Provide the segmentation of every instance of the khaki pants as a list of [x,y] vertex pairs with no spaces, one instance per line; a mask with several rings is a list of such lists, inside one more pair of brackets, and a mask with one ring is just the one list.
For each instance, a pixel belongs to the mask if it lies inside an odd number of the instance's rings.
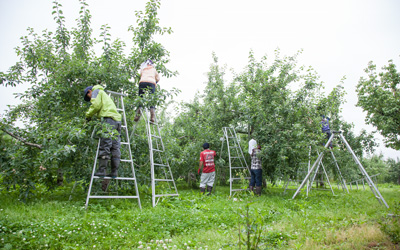
[[215,177],[215,170],[214,172],[208,173],[202,173],[200,181],[200,188],[206,188],[204,187],[208,186],[212,187],[214,183]]

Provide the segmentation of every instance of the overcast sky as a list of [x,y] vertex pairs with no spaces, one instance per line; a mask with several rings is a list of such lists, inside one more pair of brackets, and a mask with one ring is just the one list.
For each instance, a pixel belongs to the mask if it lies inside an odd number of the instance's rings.
[[[312,0],[301,1],[297,0],[249,0],[245,1],[233,0],[163,0],[159,14],[161,26],[170,27],[175,31],[172,35],[166,35],[157,39],[170,51],[171,59],[170,68],[179,71],[180,76],[169,79],[163,79],[159,82],[162,88],[170,89],[176,87],[182,90],[179,100],[190,100],[197,91],[203,91],[206,80],[206,74],[212,61],[211,55],[214,50],[222,65],[225,64],[239,74],[246,65],[250,48],[254,51],[257,58],[267,55],[273,60],[274,50],[279,47],[282,55],[292,55],[301,49],[305,50],[298,59],[300,65],[312,66],[319,74],[328,92],[339,83],[343,76],[347,76],[344,85],[347,93],[342,115],[345,120],[354,124],[356,134],[363,128],[373,132],[374,127],[365,125],[365,115],[360,108],[355,107],[357,100],[355,87],[360,77],[366,74],[362,71],[372,59],[380,69],[392,58],[396,65],[400,66],[400,34],[399,30],[400,20],[400,0],[361,0],[357,1],[345,0],[334,1]],[[27,34],[26,27],[32,27],[38,33],[45,29],[55,30],[55,23],[51,14],[53,5],[51,0],[0,0],[0,8],[3,12],[0,16],[0,71],[6,71],[18,60],[13,49],[20,44],[20,37]],[[142,0],[87,0],[92,16],[92,27],[95,38],[99,33],[100,27],[104,24],[111,26],[112,39],[119,38],[130,45],[131,35],[127,30],[130,25],[136,24],[134,10],[144,10],[146,1]],[[74,26],[79,15],[79,0],[61,1],[68,28]],[[12,93],[26,90],[26,85],[15,88],[0,87],[0,113],[4,113],[5,105],[18,103],[13,98]],[[400,158],[400,152],[386,148],[381,144],[376,153],[382,152],[387,157]]]

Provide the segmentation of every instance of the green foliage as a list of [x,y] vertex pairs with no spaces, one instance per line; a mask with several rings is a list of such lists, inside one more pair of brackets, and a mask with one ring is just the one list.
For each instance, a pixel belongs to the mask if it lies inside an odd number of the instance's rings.
[[399,159],[395,160],[393,159],[389,159],[388,158],[387,163],[389,166],[388,175],[385,181],[395,183],[400,185],[400,161]]
[[[118,39],[112,40],[108,25],[101,26],[100,38],[92,38],[91,15],[86,1],[80,1],[81,7],[76,25],[71,31],[66,28],[61,4],[55,0],[52,14],[57,25],[56,31],[44,31],[40,36],[29,27],[28,35],[21,38],[21,45],[15,49],[20,60],[6,72],[0,72],[0,84],[7,86],[14,86],[18,84],[27,84],[31,87],[18,97],[22,100],[22,104],[12,108],[0,122],[1,131],[15,135],[13,141],[2,154],[1,164],[3,179],[2,186],[8,188],[15,186],[26,198],[33,193],[36,185],[41,182],[51,189],[62,183],[62,176],[66,182],[88,180],[97,140],[89,139],[96,122],[85,124],[84,115],[90,104],[84,102],[82,92],[85,87],[101,83],[108,90],[130,94],[125,100],[126,117],[133,117],[136,108],[140,103],[162,105],[175,91],[169,92],[158,89],[156,94],[142,98],[137,96],[138,71],[140,63],[149,58],[157,63],[157,68],[166,78],[177,74],[167,69],[165,64],[169,61],[169,52],[155,40],[153,36],[171,33],[171,29],[159,27],[157,12],[160,6],[160,0],[150,0],[146,6],[145,12],[136,11],[137,25],[129,26],[134,44],[129,55],[125,54],[126,47],[124,42]],[[96,54],[94,46],[102,45],[100,53]],[[100,127],[101,133],[107,132],[104,127]],[[18,121],[24,124],[20,127],[16,126]]]
[[[173,249],[201,248],[214,249],[239,249],[238,224],[240,222],[242,249],[247,249],[247,242],[255,248],[254,240],[258,241],[258,249],[319,249],[323,246],[327,249],[365,249],[370,242],[376,242],[390,249],[389,235],[379,239],[378,234],[368,233],[369,238],[358,240],[363,235],[357,234],[346,234],[346,240],[334,239],[329,242],[330,235],[339,235],[355,227],[371,226],[380,233],[380,228],[377,222],[388,212],[373,196],[370,191],[352,191],[349,196],[335,189],[336,196],[319,191],[313,191],[307,199],[290,199],[292,194],[282,195],[282,188],[271,188],[267,194],[256,198],[250,195],[245,195],[235,200],[228,197],[229,187],[218,187],[216,193],[211,196],[200,195],[198,191],[185,190],[180,182],[179,189],[180,197],[161,200],[157,207],[153,208],[149,199],[142,199],[142,210],[139,209],[135,200],[96,200],[90,203],[88,210],[84,209],[85,191],[79,189],[72,200],[68,202],[71,186],[60,188],[52,193],[46,192],[46,187],[38,186],[40,192],[37,200],[26,203],[17,202],[18,192],[2,191],[0,197],[0,248],[21,249],[94,249],[113,249],[117,246],[121,249],[135,249],[139,247],[162,248],[164,244]],[[398,196],[399,186],[388,188],[380,185],[380,191],[392,209],[399,201]],[[143,189],[140,194],[146,195]]]
[[400,96],[399,92],[400,74],[397,70],[395,65],[392,60],[389,60],[388,65],[383,67],[381,72],[377,73],[376,66],[371,62],[369,63],[367,68],[364,70],[368,77],[361,77],[357,86],[358,101],[357,106],[361,107],[366,113],[366,123],[375,126],[380,133],[385,137],[384,141],[386,146],[397,150],[400,149],[400,142],[399,137],[400,129],[398,125],[400,122]]
[[394,212],[393,214],[389,214],[387,218],[383,219],[381,223],[382,227],[382,229],[391,239],[393,243],[398,244],[400,243],[400,202],[399,202],[395,205],[393,210]]
[[[371,153],[376,145],[372,134],[362,131],[359,135],[355,135],[352,131],[353,126],[341,119],[340,115],[341,106],[344,102],[344,91],[342,82],[325,96],[322,91],[323,85],[317,74],[311,67],[297,66],[297,58],[301,52],[293,56],[282,57],[277,49],[272,63],[265,55],[260,62],[256,60],[254,54],[250,51],[248,65],[242,73],[236,74],[232,82],[228,83],[224,79],[226,67],[219,66],[217,56],[213,53],[213,62],[208,73],[208,79],[204,92],[195,96],[194,100],[188,103],[181,103],[178,116],[173,121],[170,135],[175,138],[173,142],[175,163],[180,174],[193,171],[197,163],[197,156],[201,150],[201,144],[208,140],[212,149],[217,151],[217,158],[221,165],[217,167],[218,179],[222,185],[228,180],[227,155],[226,147],[221,151],[222,143],[219,139],[223,136],[222,127],[230,127],[235,128],[244,151],[246,151],[248,139],[253,136],[262,146],[263,172],[272,181],[288,176],[294,177],[301,164],[308,161],[308,146],[321,150],[325,139],[320,127],[321,115],[326,115],[330,117],[332,130],[341,130],[357,156],[361,158],[365,152]],[[335,142],[340,149],[337,156],[346,167],[348,162],[352,160],[351,155],[345,155],[346,150],[343,144]],[[353,165],[348,165],[349,171],[355,169]]]

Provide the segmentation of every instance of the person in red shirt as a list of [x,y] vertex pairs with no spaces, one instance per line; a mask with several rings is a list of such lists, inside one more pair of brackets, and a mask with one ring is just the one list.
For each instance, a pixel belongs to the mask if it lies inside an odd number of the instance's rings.
[[200,180],[200,190],[203,195],[205,192],[206,186],[209,193],[206,195],[211,195],[211,193],[213,186],[215,178],[215,166],[214,159],[216,155],[215,151],[209,149],[209,143],[204,143],[203,146],[204,152],[203,150],[200,154],[200,160],[198,173],[200,173],[201,168],[203,167],[203,168]]

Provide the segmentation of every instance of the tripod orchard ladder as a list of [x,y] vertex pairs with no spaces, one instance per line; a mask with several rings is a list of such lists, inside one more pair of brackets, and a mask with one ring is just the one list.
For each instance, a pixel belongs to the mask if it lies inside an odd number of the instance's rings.
[[[345,145],[347,149],[351,154],[353,159],[357,165],[360,171],[366,180],[372,192],[381,204],[384,204],[388,209],[389,207],[385,200],[372,180],[366,171],[348,143],[344,137],[341,131],[332,131],[332,135],[331,136],[327,142],[324,147],[327,148],[333,140],[335,136],[338,136],[342,141]],[[319,153],[318,157],[312,166],[310,170],[293,196],[292,198],[293,200],[303,187],[309,178],[314,169],[317,168],[317,172],[325,152],[320,152],[322,153]]]
[[[152,203],[152,206],[155,207],[158,203],[161,197],[175,196],[179,196],[176,186],[171,169],[165,154],[165,149],[160,130],[157,117],[156,116],[154,122],[151,122],[149,118],[149,110],[146,108],[144,108],[143,117],[146,124],[146,132],[148,141],[149,149],[149,154],[151,170]],[[157,192],[156,187],[163,188],[163,183],[168,185],[169,194],[162,191]],[[135,130],[138,123],[136,123],[131,136],[133,136]]]
[[[123,99],[126,95],[119,93],[111,91],[106,91],[111,98],[116,103],[117,111],[121,112],[122,116],[121,127],[121,151],[120,170],[124,170],[123,164],[130,163],[130,169],[132,172],[131,177],[119,177],[114,178],[108,177],[99,177],[94,175],[96,168],[100,145],[100,138],[98,143],[97,150],[94,162],[91,179],[90,183],[85,207],[88,208],[89,199],[94,198],[102,199],[103,198],[127,198],[138,199],[139,208],[141,208],[140,196],[139,195],[133,162],[127,123]],[[106,182],[106,186],[105,190],[107,190],[109,185],[112,180],[116,180],[116,184],[118,188],[118,181],[133,181],[135,190],[135,195],[99,195],[96,194],[94,195],[91,194],[94,179],[101,179]],[[125,156],[127,152],[127,159],[122,159],[123,155],[123,151]],[[93,137],[94,130],[92,135]]]
[[[235,129],[228,127],[223,127],[224,136],[226,141],[229,159],[229,170],[230,176],[229,180],[230,184],[230,196],[232,196],[232,193],[238,191],[247,190],[242,188],[236,189],[233,187],[234,181],[240,181],[243,179],[239,176],[244,175],[245,180],[250,180],[250,171],[246,161],[242,150],[238,141]],[[222,148],[224,144],[223,142]]]

